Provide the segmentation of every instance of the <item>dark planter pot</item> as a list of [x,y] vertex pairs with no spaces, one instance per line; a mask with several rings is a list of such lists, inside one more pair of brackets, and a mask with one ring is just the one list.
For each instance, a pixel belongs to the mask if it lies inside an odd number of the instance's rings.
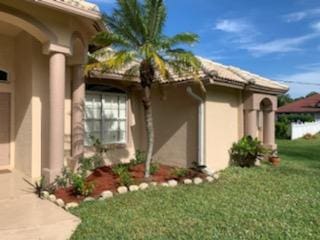
[[269,162],[274,166],[279,166],[280,164],[280,157],[272,156],[270,157],[269,158]]

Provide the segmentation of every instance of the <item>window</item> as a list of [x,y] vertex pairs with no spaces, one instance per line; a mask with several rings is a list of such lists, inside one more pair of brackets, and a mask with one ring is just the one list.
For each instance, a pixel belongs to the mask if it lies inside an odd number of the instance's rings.
[[127,129],[127,99],[126,95],[122,93],[106,92],[89,92],[86,94],[85,109],[85,145],[91,145],[90,137],[93,136],[96,138],[100,139],[103,144],[126,143]]
[[0,83],[3,82],[7,82],[8,80],[8,73],[2,70],[0,70]]

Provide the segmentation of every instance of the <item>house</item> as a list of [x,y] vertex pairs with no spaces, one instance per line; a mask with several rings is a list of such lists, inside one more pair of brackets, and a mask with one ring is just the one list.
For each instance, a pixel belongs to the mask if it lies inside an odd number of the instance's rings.
[[[0,78],[0,169],[17,169],[34,180],[42,175],[52,182],[65,163],[72,164],[83,154],[92,154],[90,135],[99,138],[108,148],[106,159],[108,163],[131,160],[137,150],[145,150],[146,146],[143,112],[139,85],[137,79],[125,80],[121,71],[104,73],[98,70],[93,72],[85,79],[82,67],[85,63],[89,40],[96,33],[104,29],[97,6],[82,0],[2,0],[0,6]],[[205,71],[200,74],[206,90],[205,94],[190,76],[176,76],[173,80],[155,83],[152,98],[155,133],[154,160],[187,168],[195,162],[206,167],[211,171],[219,171],[229,165],[229,150],[232,144],[246,134],[258,137],[267,147],[276,148],[274,133],[274,120],[277,107],[277,95],[283,94],[288,90],[286,86],[240,69],[200,58]]]
[[277,110],[277,114],[279,115],[288,114],[308,114],[313,116],[316,121],[320,121],[320,94],[314,94],[314,95],[301,99],[285,105],[281,107]]
[[[229,150],[233,144],[246,134],[259,138],[267,147],[276,148],[274,124],[275,114],[277,107],[277,96],[287,91],[287,87],[278,83],[232,66],[227,66],[199,57],[203,67],[203,71],[200,75],[207,91],[203,93],[200,89],[199,84],[195,83],[191,76],[176,76],[171,80],[156,82],[152,94],[153,113],[155,133],[155,144],[153,161],[184,167],[189,167],[196,163],[202,166],[206,166],[209,173],[225,169],[229,164]],[[125,70],[106,73],[98,71],[92,72],[86,80],[86,108],[87,112],[85,134],[85,142],[89,143],[89,135],[95,135],[104,142],[116,143],[108,158],[112,161],[123,159],[128,160],[134,157],[135,149],[146,149],[143,108],[141,102],[140,86],[137,79],[126,80],[123,75]],[[96,129],[106,129],[113,128],[118,133],[112,136]],[[94,125],[95,120],[100,120],[100,115],[92,116],[97,112],[103,114],[100,125]],[[118,121],[109,127],[110,122],[115,120],[115,115]]]

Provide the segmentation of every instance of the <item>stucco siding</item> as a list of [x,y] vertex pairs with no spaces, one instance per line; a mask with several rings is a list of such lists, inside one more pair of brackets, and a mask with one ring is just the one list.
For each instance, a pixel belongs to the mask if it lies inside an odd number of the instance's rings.
[[47,55],[42,55],[42,49],[41,45],[37,40],[33,39],[33,76],[32,74],[33,82],[33,96],[32,100],[33,118],[33,123],[32,127],[33,135],[33,177],[39,177],[41,173],[41,168],[48,167],[48,144],[49,138],[48,134],[49,122],[49,85],[48,78],[49,74],[48,63],[49,60]]
[[32,152],[32,37],[22,32],[16,39],[16,48],[15,55],[16,63],[15,100],[15,167],[30,176],[31,176],[31,172]]
[[0,167],[8,168],[12,169],[14,165],[14,154],[15,156],[14,147],[14,119],[15,115],[14,108],[14,93],[15,73],[14,69],[15,69],[15,54],[11,54],[15,52],[15,42],[13,37],[5,36],[0,33],[0,69],[8,73],[9,81],[8,83],[0,83],[0,92],[5,93],[10,93],[11,97],[10,102],[10,108],[8,112],[10,113],[10,122],[8,131],[10,131],[10,138],[8,143],[10,148],[9,159],[6,160],[6,164]]
[[229,150],[234,142],[240,138],[243,131],[243,121],[241,108],[242,108],[240,91],[228,88],[220,87],[210,87],[207,93],[207,97],[205,109],[206,109],[206,115],[205,119],[206,125],[205,135],[206,151],[206,164],[211,170],[216,171],[222,170],[228,166],[230,161]]
[[[190,96],[186,93],[186,87],[180,87],[171,87],[164,90],[164,94],[162,97],[162,94],[158,88],[153,91],[152,105],[153,103],[153,114],[155,133],[154,161],[176,166],[184,167],[191,166],[194,161],[197,161],[197,117],[198,115],[197,110],[198,103]],[[163,96],[166,98],[163,101]]]

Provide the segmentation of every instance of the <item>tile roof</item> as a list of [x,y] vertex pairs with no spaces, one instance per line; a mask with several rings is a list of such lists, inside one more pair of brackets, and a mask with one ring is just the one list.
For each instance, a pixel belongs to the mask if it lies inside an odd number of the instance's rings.
[[85,0],[52,0],[55,2],[59,2],[67,4],[72,6],[75,7],[85,10],[93,11],[96,12],[100,12],[99,8],[96,4],[88,2]]
[[307,113],[320,112],[320,94],[316,94],[307,98],[301,99],[283,106],[279,108],[277,112],[280,113]]
[[[204,78],[209,75],[214,81],[218,81],[227,82],[232,84],[245,86],[246,85],[252,85],[269,89],[282,92],[286,92],[289,88],[287,86],[274,81],[235,67],[231,66],[226,66],[222,64],[215,62],[211,60],[200,57],[198,57],[202,64],[202,70],[199,77]],[[162,79],[161,82],[162,83],[180,82],[190,80],[194,77],[190,75],[183,75],[181,76],[172,74],[171,79],[166,80]],[[122,76],[129,67],[122,69],[109,71],[106,75],[110,74]],[[99,78],[99,76],[103,78],[104,74],[100,73],[99,75],[99,70],[94,73],[95,77]],[[136,78],[135,81],[139,81]]]

